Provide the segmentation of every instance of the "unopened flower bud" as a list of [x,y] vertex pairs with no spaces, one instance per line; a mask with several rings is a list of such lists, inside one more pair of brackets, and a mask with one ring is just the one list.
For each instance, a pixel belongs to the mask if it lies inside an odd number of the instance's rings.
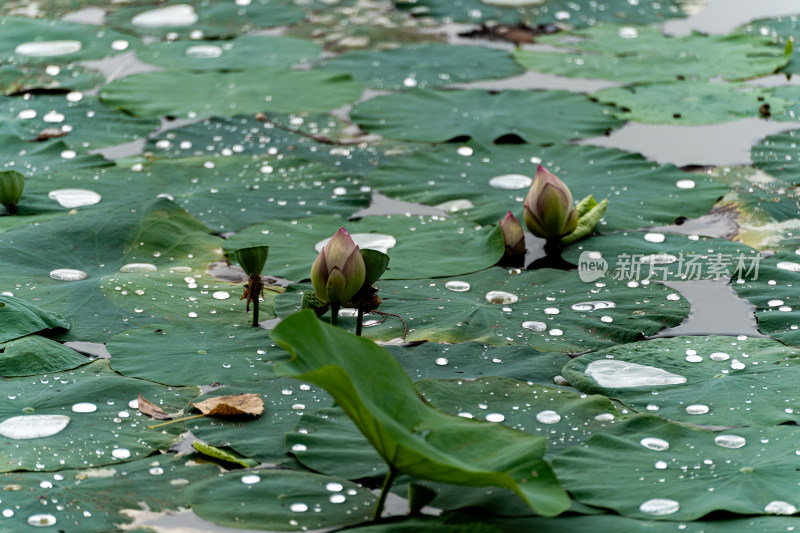
[[320,252],[311,269],[311,280],[316,294],[321,302],[335,304],[344,304],[350,301],[362,286],[365,280],[366,272],[365,264],[359,248],[344,228],[340,228]]
[[572,195],[568,187],[558,178],[543,167],[539,165],[533,182],[524,202],[524,222],[531,233],[539,238],[550,239],[558,238],[568,235],[576,229],[578,222],[578,214],[573,205]]

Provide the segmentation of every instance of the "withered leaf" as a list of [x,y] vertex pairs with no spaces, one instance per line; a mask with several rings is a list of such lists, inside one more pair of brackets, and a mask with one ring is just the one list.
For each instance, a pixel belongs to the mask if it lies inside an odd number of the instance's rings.
[[205,415],[222,416],[236,416],[247,415],[258,416],[262,414],[264,410],[263,402],[261,398],[258,394],[250,393],[242,393],[244,394],[231,395],[216,397],[207,399],[201,402],[191,404]]
[[173,418],[162,409],[145,398],[141,395],[138,395],[138,410],[144,414],[149,416],[154,419],[161,420],[168,420]]
[[36,142],[42,142],[54,138],[65,136],[68,132],[62,130],[58,128],[45,128],[39,132],[38,136],[33,140]]

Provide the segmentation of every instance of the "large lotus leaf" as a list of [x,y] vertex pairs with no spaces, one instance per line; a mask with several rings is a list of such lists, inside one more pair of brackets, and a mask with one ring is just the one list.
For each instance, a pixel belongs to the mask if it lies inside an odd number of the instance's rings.
[[800,138],[800,130],[792,130],[787,132],[768,136],[751,149],[751,157],[754,165],[771,176],[792,183],[798,182],[797,176],[800,171],[800,165],[797,150],[797,143]]
[[296,64],[306,64],[313,60],[322,52],[318,45],[302,39],[276,36],[248,35],[229,41],[186,41],[182,40],[157,42],[137,50],[137,57],[145,62],[171,69],[181,69],[201,71],[210,70],[230,70],[260,67],[290,67]]
[[[577,273],[546,269],[516,273],[500,268],[493,268],[473,274],[450,278],[415,281],[379,281],[376,285],[383,300],[379,311],[398,316],[367,317],[363,334],[378,341],[402,337],[404,325],[408,326],[407,341],[423,340],[452,343],[478,341],[492,345],[519,344],[550,352],[577,353],[637,340],[643,335],[653,335],[665,326],[675,326],[688,315],[689,303],[667,297],[672,291],[659,284],[628,286],[626,282],[609,279],[602,287],[581,281]],[[276,299],[276,312],[281,318],[300,308],[302,290],[313,290],[310,285],[292,286]],[[343,327],[354,330],[353,313],[343,309],[338,323]]]
[[31,65],[0,65],[0,94],[5,95],[19,94],[37,89],[54,90],[90,90],[102,84],[106,80],[100,72],[92,71],[76,66],[51,66]]
[[[5,16],[24,16],[34,18],[53,18],[58,17],[81,10],[82,8],[99,7],[109,11],[112,11],[125,5],[120,3],[109,3],[108,0],[40,0],[33,4],[26,0],[6,0],[0,7],[0,15]],[[142,5],[149,4],[155,4],[159,0],[140,0],[136,2]]]
[[87,358],[60,343],[35,335],[29,335],[0,344],[0,375],[4,377],[34,375],[62,371],[77,367],[88,362]]
[[418,346],[384,346],[393,355],[413,380],[428,378],[457,378],[472,379],[489,376],[501,376],[544,385],[553,385],[555,376],[560,375],[561,369],[569,360],[568,355],[557,353],[542,353],[528,346],[506,346],[494,347],[474,342],[466,342],[455,344],[424,343]]
[[[50,312],[59,313],[70,321],[71,329],[62,339],[102,342],[119,331],[158,320],[184,318],[214,300],[210,293],[200,301],[194,301],[205,288],[199,288],[192,269],[220,258],[220,239],[210,236],[206,227],[169,201],[161,199],[154,202],[135,206],[88,209],[76,214],[47,218],[35,225],[20,225],[0,233],[0,290],[7,291]],[[162,285],[159,281],[171,268],[171,278]]]
[[[775,18],[761,19],[749,22],[736,30],[751,35],[768,36],[773,42],[781,46],[785,46],[788,40],[794,40],[800,26],[800,18],[796,16],[784,16]],[[796,50],[789,63],[780,69],[780,72],[787,74],[796,74],[800,73],[800,59],[797,54],[800,54],[800,50]]]
[[184,490],[184,495],[196,514],[205,519],[219,525],[238,528],[277,531],[303,531],[362,523],[370,519],[376,498],[368,489],[344,479],[311,473],[286,470],[262,470],[231,472],[189,485]]
[[10,488],[3,493],[3,507],[13,513],[3,515],[3,531],[32,531],[35,520],[34,516],[48,515],[47,523],[36,523],[35,526],[54,525],[55,530],[72,533],[82,532],[118,531],[121,524],[132,522],[131,511],[145,507],[154,513],[188,506],[179,487],[210,477],[216,478],[217,466],[208,464],[188,466],[183,459],[170,454],[142,459],[111,467],[79,470],[63,470],[55,474],[45,472],[11,473],[0,476],[0,484]]
[[540,163],[560,177],[570,188],[575,200],[592,194],[598,202],[608,197],[610,206],[597,230],[605,232],[673,223],[679,217],[693,218],[705,214],[728,189],[707,176],[683,173],[673,165],[660,165],[645,160],[641,155],[606,148],[560,144],[548,147],[535,147],[516,145],[484,146],[475,143],[459,147],[448,145],[383,164],[369,175],[369,183],[388,197],[441,207],[486,224],[498,222],[507,210],[512,210],[521,219],[523,200]]
[[242,325],[238,326],[229,323],[205,321],[194,321],[160,325],[153,325],[121,333],[108,341],[107,348],[112,356],[112,368],[124,375],[171,385],[206,385],[214,383],[233,384],[271,376],[273,372],[266,353],[270,343],[263,330]]
[[616,105],[619,109],[612,113],[618,118],[643,123],[677,125],[690,125],[711,124],[751,117],[779,115],[795,102],[777,97],[772,89],[743,84],[729,84],[700,81],[680,81],[668,83],[650,84],[606,89],[593,94],[601,103]]
[[735,519],[710,519],[706,521],[678,522],[639,520],[610,514],[585,516],[565,516],[554,518],[530,517],[511,518],[485,517],[469,513],[449,513],[439,517],[423,517],[405,518],[392,522],[365,526],[349,529],[354,533],[515,533],[522,531],[534,531],[538,533],[594,533],[603,532],[626,533],[673,533],[677,531],[691,533],[774,533],[780,531],[791,531],[797,527],[798,521],[797,517],[750,517]]
[[[761,257],[758,251],[741,244],[726,240],[692,235],[652,232],[625,232],[593,237],[575,243],[565,250],[563,258],[586,269],[588,263],[592,263],[598,275],[592,275],[593,279],[611,278],[636,283],[644,280],[671,281],[715,280],[721,278],[750,279],[758,276],[758,267]],[[591,269],[585,274],[592,274]]]
[[60,328],[69,329],[70,325],[69,321],[57,314],[47,311],[21,299],[13,297],[10,292],[3,292],[0,296],[0,322],[3,326],[0,330],[0,342],[5,342],[31,334],[42,330]]
[[[103,167],[113,165],[100,155],[86,155],[82,153],[78,153],[65,144],[61,139],[56,139],[38,143],[32,143],[14,136],[0,134],[0,170],[15,170],[29,177],[45,177],[56,171]],[[28,200],[21,200],[17,210],[21,214],[27,214],[23,210],[23,204]]]
[[800,275],[800,257],[795,253],[782,252],[774,255],[760,262],[757,277],[746,278],[744,283],[734,283],[733,286],[739,296],[748,300],[755,305],[759,331],[792,346],[800,346]]
[[592,26],[599,22],[627,22],[633,24],[639,24],[659,22],[671,18],[679,18],[687,16],[682,9],[685,0],[668,0],[656,2],[632,2],[628,0],[605,0],[601,2],[590,0],[545,0],[541,1],[497,0],[464,0],[457,2],[449,0],[394,0],[397,7],[419,16],[430,16],[450,21],[474,23],[489,21],[496,21],[508,23],[524,22],[540,24],[555,23],[566,23],[574,27]]
[[279,68],[259,68],[224,73],[216,72],[169,71],[138,74],[112,82],[100,91],[100,97],[104,104],[114,109],[119,109],[136,116],[147,117],[173,116],[183,118],[229,116],[245,113],[270,112],[325,112],[352,103],[361,95],[362,87],[347,75],[320,71],[304,71]]
[[794,514],[800,502],[796,490],[800,474],[794,467],[797,444],[797,428],[792,426],[734,428],[717,433],[671,422],[654,416],[642,415],[610,428],[608,432],[594,435],[585,446],[568,450],[554,460],[554,466],[562,483],[579,502],[609,508],[625,516],[669,520],[694,520],[718,509],[743,514]]
[[393,357],[369,340],[354,336],[320,321],[312,311],[305,311],[283,321],[273,331],[272,338],[293,355],[290,361],[276,365],[276,373],[318,383],[326,388],[389,465],[401,473],[434,481],[471,486],[500,486],[513,490],[538,513],[547,516],[558,515],[569,507],[569,501],[543,458],[546,439],[529,435],[501,426],[446,415],[422,401],[412,382]]
[[100,466],[144,457],[159,449],[166,450],[178,436],[147,427],[151,420],[136,409],[138,394],[172,412],[178,411],[198,392],[197,388],[170,388],[142,380],[123,377],[111,371],[106,360],[100,360],[77,369],[40,376],[34,379],[27,377],[6,379],[3,384],[4,393],[0,399],[0,441],[3,450],[0,454],[0,471],[27,470],[54,470]]
[[[146,137],[159,126],[158,121],[150,119],[137,119],[122,113],[110,110],[98,102],[96,98],[73,92],[66,96],[58,95],[36,95],[25,98],[0,98],[0,134],[7,134],[30,140],[41,137],[63,135],[62,140],[71,148],[83,150],[92,149],[119,144]],[[55,130],[52,134],[48,130]]]
[[198,156],[226,156],[236,153],[244,155],[269,155],[298,157],[317,162],[321,162],[354,174],[363,175],[372,170],[379,162],[398,156],[411,154],[414,150],[430,147],[422,144],[413,145],[384,142],[353,145],[343,145],[315,140],[311,136],[337,137],[342,125],[330,115],[288,114],[268,113],[266,122],[251,116],[238,116],[231,118],[213,118],[200,121],[155,135],[146,146],[147,154],[158,159]]
[[605,25],[582,30],[574,33],[540,37],[537,42],[549,44],[565,49],[561,51],[546,52],[520,49],[515,53],[516,60],[528,69],[570,77],[611,79],[615,81],[636,82],[673,81],[684,78],[705,80],[720,77],[730,81],[742,80],[770,74],[787,64],[792,53],[774,45],[764,37],[736,34],[721,36],[708,36],[697,33],[684,37],[669,37],[664,35],[658,27],[624,27]]
[[364,217],[356,221],[347,221],[334,217],[314,217],[289,221],[274,220],[243,230],[224,242],[224,247],[228,252],[245,246],[270,245],[270,260],[267,265],[267,272],[294,280],[307,279],[310,274],[310,268],[325,242],[343,225],[360,247],[376,249],[390,256],[389,269],[383,274],[382,279],[414,279],[457,275],[487,268],[497,263],[503,255],[504,246],[501,232],[495,227],[476,228],[473,224],[462,220],[433,216],[417,216],[390,215]]
[[284,450],[284,435],[295,427],[305,411],[312,411],[331,405],[331,398],[321,388],[286,378],[265,379],[236,386],[228,386],[218,389],[199,398],[195,402],[218,396],[245,393],[255,393],[260,395],[265,405],[265,413],[258,417],[237,418],[233,419],[206,417],[196,419],[188,423],[188,427],[194,436],[212,445],[219,446],[227,446],[244,455],[268,463],[281,463],[288,459]]
[[496,422],[532,434],[548,438],[548,457],[552,456],[568,448],[581,445],[595,433],[603,431],[622,415],[609,399],[601,396],[588,396],[550,386],[536,385],[501,377],[487,377],[472,380],[462,379],[427,379],[417,382],[417,387],[424,399],[447,414]]
[[364,85],[378,89],[393,90],[415,87],[422,89],[443,86],[455,83],[463,83],[482,79],[503,78],[521,74],[523,70],[508,53],[502,50],[473,46],[456,46],[444,44],[428,44],[424,45],[401,47],[383,51],[373,51],[353,52],[320,62],[321,67],[348,73]]
[[130,169],[118,167],[79,172],[71,171],[54,174],[45,179],[32,180],[26,187],[17,212],[23,214],[65,210],[58,203],[47,198],[49,190],[70,188],[89,189],[103,197],[102,206],[125,205],[133,201],[146,202],[160,196],[169,198],[217,232],[236,231],[268,219],[292,220],[313,214],[332,214],[347,215],[369,204],[369,191],[361,191],[361,179],[322,164],[291,158],[255,158],[245,155],[229,157],[195,157],[155,162],[151,164],[138,164]]
[[530,144],[549,144],[572,139],[596,136],[622,125],[622,121],[612,117],[609,110],[589,100],[585,95],[562,91],[504,91],[496,93],[477,89],[465,90],[439,91],[414,90],[404,93],[379,96],[356,105],[351,113],[351,119],[365,130],[392,139],[427,142],[443,142],[466,136],[481,143],[492,143],[505,136],[515,136]]
[[103,58],[117,54],[139,40],[102,27],[62,21],[44,20],[21,17],[0,18],[0,59],[4,63],[41,63],[48,64],[67,63],[83,60]]
[[667,419],[708,426],[743,425],[766,425],[800,421],[800,413],[795,413],[792,406],[800,390],[797,385],[800,374],[800,352],[770,339],[705,336],[656,339],[608,349],[576,358],[563,368],[564,376],[571,384],[584,392],[614,397],[632,409],[640,412],[653,411]]
[[353,480],[367,478],[384,478],[387,472],[387,465],[354,423],[340,407],[332,407],[304,413],[293,429],[285,434],[285,451],[294,455],[299,462],[312,470],[329,475],[333,475]]
[[319,2],[296,2],[292,0],[256,0],[248,3],[222,2],[206,2],[179,0],[173,0],[158,7],[142,5],[119,10],[107,17],[107,23],[123,31],[141,35],[155,35],[160,36],[170,34],[185,35],[198,34],[208,38],[222,38],[247,33],[259,29],[296,23],[303,20],[311,4],[315,7],[319,7]]

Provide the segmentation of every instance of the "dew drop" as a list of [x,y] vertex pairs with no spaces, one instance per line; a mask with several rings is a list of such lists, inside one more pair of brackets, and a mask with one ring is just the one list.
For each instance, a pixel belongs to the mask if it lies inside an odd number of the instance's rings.
[[335,482],[328,482],[325,487],[327,491],[334,492],[339,492],[343,490],[343,486],[341,483]]
[[493,422],[497,423],[502,422],[505,420],[505,416],[503,414],[499,413],[490,413],[486,415],[485,419],[489,422]]
[[157,267],[155,265],[147,263],[131,263],[125,265],[121,267],[119,271],[128,273],[139,272],[153,272],[157,271]]
[[453,280],[445,283],[445,288],[452,291],[457,292],[464,292],[469,291],[471,287],[469,283],[463,281],[457,280]]
[[73,269],[55,269],[49,273],[49,277],[55,280],[62,281],[78,281],[83,280],[88,278],[88,274],[84,271]]
[[129,46],[129,42],[126,40],[116,40],[111,43],[111,48],[116,51],[121,51],[126,50]]
[[65,121],[65,116],[62,114],[54,110],[51,110],[42,117],[42,121],[49,123],[59,123]]
[[131,454],[130,450],[123,448],[117,448],[112,450],[111,454],[114,458],[122,460],[130,458]]
[[550,410],[545,410],[536,414],[536,418],[540,423],[547,424],[553,424],[557,423],[561,420],[561,416],[557,412]]
[[308,510],[308,506],[306,504],[302,503],[294,503],[290,505],[290,510],[293,512],[299,512],[297,513],[305,512]]
[[329,501],[332,503],[337,504],[344,503],[346,500],[346,496],[342,494],[334,494],[329,497]]
[[213,298],[217,300],[224,300],[230,298],[230,293],[229,293],[225,291],[215,291],[212,295]]
[[536,332],[542,332],[546,330],[548,326],[544,322],[536,321],[526,321],[522,323],[522,327]]
[[525,189],[531,186],[533,179],[528,176],[520,174],[506,174],[493,177],[489,181],[490,186],[497,189],[510,190],[516,190]]
[[77,403],[72,406],[72,411],[76,413],[92,413],[97,411],[97,405],[93,403],[85,402]]
[[776,268],[793,272],[800,272],[800,264],[793,262],[783,261],[776,264]]
[[661,243],[665,241],[666,237],[663,233],[648,233],[644,235],[644,240],[654,243]]
[[467,146],[460,146],[456,151],[458,155],[460,155],[466,157],[470,156],[473,154],[473,150],[471,147]]
[[654,437],[648,437],[641,439],[640,444],[644,447],[656,451],[665,451],[669,449],[669,442],[663,439],[658,438]]
[[709,355],[710,359],[714,360],[715,361],[724,361],[729,359],[730,355],[726,353],[722,352],[715,352]]
[[679,510],[679,504],[676,500],[656,498],[657,499],[652,499],[645,502],[640,505],[639,510],[643,513],[655,516],[660,516],[672,514]]
[[775,299],[768,301],[767,305],[770,307],[778,307],[784,305],[784,301],[779,299]]
[[518,301],[519,297],[514,294],[506,292],[500,291],[491,291],[486,293],[485,297],[488,302],[493,304],[504,305],[512,304]]
[[798,510],[795,506],[787,502],[783,501],[775,500],[777,501],[772,501],[765,506],[764,512],[771,514],[782,515],[789,515],[793,514]]
[[223,55],[223,49],[215,45],[195,45],[187,48],[185,54],[187,57],[195,59],[208,59],[217,58]]
[[636,28],[632,27],[623,27],[618,30],[618,37],[625,39],[633,39],[638,37],[638,32]]
[[557,308],[546,308],[543,310],[544,314],[551,315],[556,315],[560,313],[560,310]]
[[57,523],[56,517],[50,514],[37,514],[29,517],[27,521],[29,525],[36,527],[44,527],[53,525]]
[[93,191],[84,189],[60,189],[48,192],[48,198],[57,201],[63,208],[74,208],[94,205],[100,202],[102,199],[101,195]]
[[164,474],[164,472],[163,468],[159,466],[155,466],[150,468],[149,471],[150,474],[155,476]]
[[10,509],[7,508],[2,510],[2,516],[6,518],[10,518],[14,516],[15,512],[11,509]]
[[455,200],[447,201],[439,204],[434,207],[439,209],[448,213],[454,213],[459,211],[471,209],[475,207],[471,201],[464,199],[457,199]]
[[131,23],[136,26],[147,28],[178,27],[183,27],[191,25],[198,21],[198,16],[194,9],[191,5],[183,4],[177,4],[161,8],[151,10],[140,13],[132,18]]
[[572,305],[572,310],[586,312],[592,311],[600,309],[607,309],[616,308],[616,303],[609,301],[598,301],[594,302],[583,302],[577,303]]
[[439,366],[446,366],[448,363],[448,359],[447,359],[443,357],[440,357],[435,360],[435,364]]
[[688,414],[694,415],[705,414],[709,412],[709,408],[707,405],[699,404],[694,404],[686,407],[685,411]]
[[703,361],[703,357],[696,354],[691,354],[686,356],[685,360],[688,362],[695,363],[701,362]]
[[552,336],[561,336],[563,335],[563,331],[560,329],[554,328],[549,331],[548,334]]
[[615,388],[681,384],[687,382],[685,377],[654,367],[617,360],[596,360],[588,364],[584,373],[593,379],[602,387]]
[[612,421],[616,418],[613,414],[609,413],[604,413],[597,415],[593,418],[597,421],[602,422],[607,422]]
[[27,120],[35,118],[37,116],[37,112],[35,110],[31,109],[24,109],[26,110],[22,110],[18,113],[17,118],[21,120]]
[[248,474],[241,477],[241,482],[244,484],[249,485],[253,484],[258,483],[261,481],[261,477],[259,475],[253,474]]
[[680,189],[691,189],[695,188],[696,184],[694,180],[688,179],[681,179],[676,182],[676,187]]
[[47,57],[67,55],[75,53],[81,50],[83,44],[79,41],[73,40],[56,40],[52,41],[42,41],[22,43],[15,48],[15,53],[21,55],[29,57]]
[[291,449],[292,452],[302,452],[307,451],[307,447],[305,444],[297,443],[299,444],[294,444]]
[[746,439],[743,437],[735,435],[724,434],[716,436],[714,440],[715,444],[721,447],[735,449],[740,448],[746,445]]
[[661,470],[665,469],[668,467],[668,463],[660,460],[661,461],[657,461],[654,465],[655,468]]

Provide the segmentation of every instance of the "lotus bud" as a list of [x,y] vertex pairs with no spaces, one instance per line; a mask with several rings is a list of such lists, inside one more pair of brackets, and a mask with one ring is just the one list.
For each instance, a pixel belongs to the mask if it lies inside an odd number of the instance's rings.
[[359,248],[344,228],[340,228],[337,232],[322,249],[314,263],[311,270],[311,280],[316,294],[320,301],[331,304],[337,307],[350,301],[364,284],[366,273],[366,267]]
[[0,202],[6,209],[9,214],[16,214],[16,205],[21,198],[24,186],[24,177],[21,173],[14,171],[0,171]]
[[522,255],[526,252],[524,232],[521,224],[517,218],[509,211],[508,211],[504,219],[500,222],[500,226],[505,244],[505,257],[513,257]]
[[546,239],[556,239],[572,233],[576,229],[578,222],[578,214],[573,205],[572,195],[568,187],[558,178],[543,167],[539,165],[533,182],[524,202],[524,222],[531,233],[538,237]]
[[249,312],[251,301],[254,307],[252,326],[258,327],[259,305],[259,298],[263,294],[264,286],[261,275],[268,257],[269,246],[253,246],[238,249],[233,252],[233,256],[248,276],[248,282],[245,284],[243,294],[241,298],[246,300],[246,311]]

